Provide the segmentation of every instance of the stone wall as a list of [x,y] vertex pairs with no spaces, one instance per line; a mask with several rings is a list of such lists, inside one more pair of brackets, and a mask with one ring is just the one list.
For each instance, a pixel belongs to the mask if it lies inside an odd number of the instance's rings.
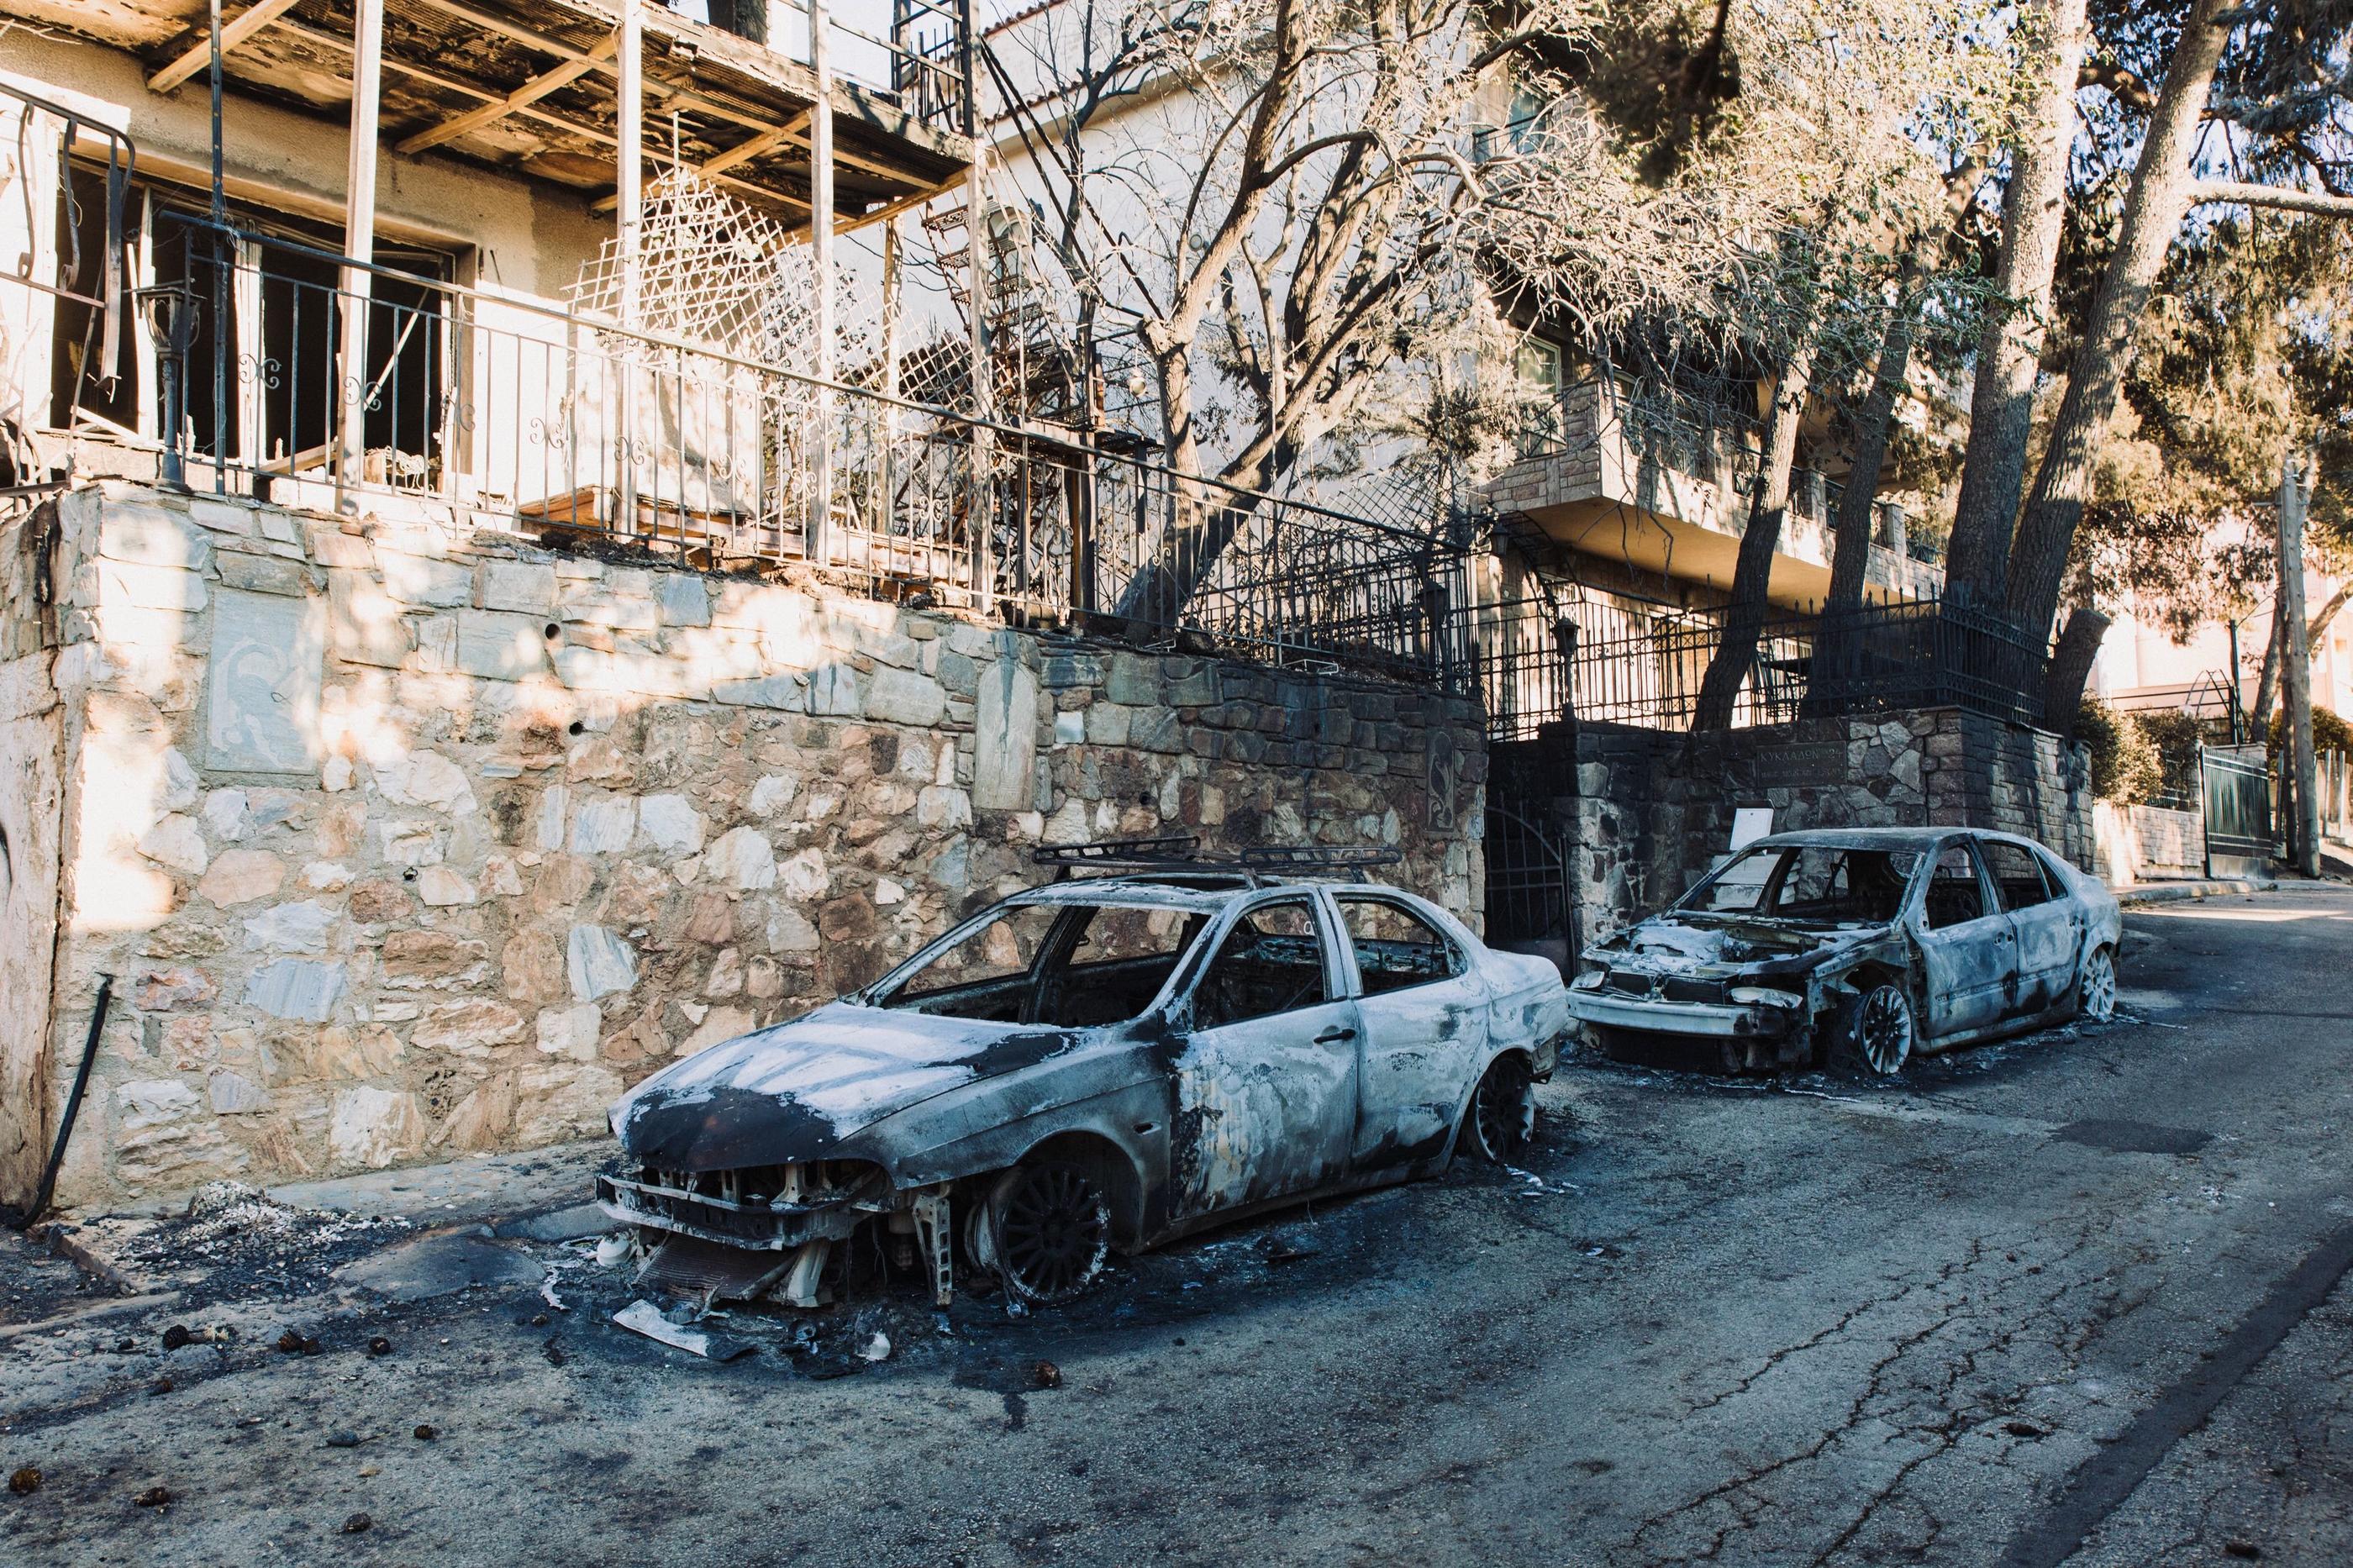
[[42,578],[43,528],[20,526],[0,539],[0,1203],[27,1203],[50,1150],[51,1096],[44,1058],[56,934],[64,716],[50,678],[55,630]]
[[1472,918],[1479,907],[1483,746],[1468,704],[1413,690],[1193,658],[1146,656],[748,579],[551,552],[511,537],[311,516],[109,485],[58,502],[68,935],[46,1036],[52,1084],[69,1077],[101,973],[118,977],[92,1095],[73,1139],[61,1199],[83,1205],[153,1199],[221,1174],[269,1182],[591,1134],[622,1088],[669,1060],[859,986],[970,910],[1035,880],[1034,847],[1197,828],[1208,842],[1382,842],[1406,851],[1399,879]]
[[2112,887],[2126,888],[2142,881],[2204,878],[2208,872],[2202,813],[2102,801],[2094,802],[2095,864],[2100,874]]
[[1948,707],[1732,731],[1700,738],[1630,726],[1581,721],[1522,747],[1497,747],[1494,765],[1518,778],[1551,776],[1562,782],[1548,807],[1568,834],[1584,939],[1596,940],[1675,899],[1727,851],[1737,808],[1770,807],[1774,828],[1940,825],[1976,826],[2032,837],[2086,870],[2093,866],[2092,802],[2087,753],[2053,735]]

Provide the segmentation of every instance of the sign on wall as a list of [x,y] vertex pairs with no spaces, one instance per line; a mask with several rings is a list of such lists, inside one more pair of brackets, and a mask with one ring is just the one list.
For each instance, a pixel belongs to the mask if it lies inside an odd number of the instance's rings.
[[319,767],[317,742],[324,637],[318,605],[314,600],[218,589],[213,595],[206,729],[207,768],[225,772],[309,773]]

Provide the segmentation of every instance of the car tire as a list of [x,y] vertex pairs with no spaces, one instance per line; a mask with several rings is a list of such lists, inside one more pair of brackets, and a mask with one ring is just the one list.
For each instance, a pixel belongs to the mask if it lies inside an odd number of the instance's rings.
[[978,1263],[994,1271],[1009,1295],[1031,1307],[1060,1306],[1082,1296],[1097,1279],[1108,1260],[1112,1237],[1111,1197],[1094,1172],[1068,1161],[1044,1160],[1014,1167],[997,1177],[967,1234],[967,1246]]
[[2078,1016],[2094,1022],[2107,1023],[2114,1016],[2116,995],[2116,977],[2114,948],[2102,943],[2085,959],[2076,989],[2076,1009]]
[[1841,1064],[1878,1076],[1894,1076],[1901,1071],[1917,1042],[1916,1018],[1909,996],[1901,985],[1893,982],[1883,982],[1869,988],[1846,1004],[1838,1016],[1833,1030],[1834,1053]]
[[1528,1057],[1514,1049],[1499,1056],[1490,1064],[1472,1094],[1462,1129],[1462,1143],[1476,1156],[1492,1163],[1507,1164],[1522,1157],[1532,1137],[1535,1114],[1535,1083]]

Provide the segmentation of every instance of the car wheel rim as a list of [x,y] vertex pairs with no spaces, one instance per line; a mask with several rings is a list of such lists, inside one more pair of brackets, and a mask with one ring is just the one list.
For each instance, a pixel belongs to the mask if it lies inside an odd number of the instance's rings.
[[1476,1129],[1483,1152],[1499,1161],[1513,1157],[1525,1147],[1533,1131],[1535,1110],[1533,1081],[1516,1058],[1505,1057],[1492,1066],[1482,1080],[1474,1100]]
[[1856,1032],[1865,1063],[1876,1073],[1892,1074],[1899,1070],[1907,1058],[1912,1042],[1912,1021],[1908,1002],[1895,987],[1883,984],[1865,997]]
[[1074,1298],[1098,1276],[1108,1255],[1110,1230],[1109,1201],[1100,1187],[1081,1172],[1061,1165],[1033,1169],[1005,1195],[991,1228],[991,1242],[997,1267],[1010,1288],[1031,1302],[1052,1304]]
[[2116,999],[2116,981],[2113,962],[2105,950],[2095,952],[2086,963],[2084,984],[2084,1010],[2094,1021],[2106,1021],[2112,1016]]

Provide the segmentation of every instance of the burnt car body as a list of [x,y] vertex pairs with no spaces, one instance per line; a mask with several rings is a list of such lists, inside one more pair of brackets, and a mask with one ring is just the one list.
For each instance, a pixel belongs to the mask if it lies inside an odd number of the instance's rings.
[[1272,1206],[1436,1173],[1463,1140],[1501,1159],[1533,1126],[1533,1081],[1549,1074],[1570,1023],[1558,971],[1544,961],[1493,952],[1440,907],[1387,885],[1184,869],[1083,878],[1020,892],[966,921],[861,992],[685,1058],[637,1087],[610,1113],[622,1152],[597,1184],[603,1207],[659,1247],[647,1266],[669,1283],[812,1306],[834,1290],[843,1246],[863,1231],[886,1242],[945,1304],[959,1247],[1022,1301],[1047,1305],[1082,1291],[1112,1250],[1139,1250]]
[[1839,1055],[1873,1072],[1894,1073],[1909,1058],[2084,1015],[2105,1019],[2113,1009],[2121,917],[2106,888],[2026,837],[1949,827],[1795,832],[1761,838],[1718,867],[1668,910],[1586,950],[1569,1004],[1579,1023],[1606,1047],[1649,1037],[1688,1037],[1716,1042],[1728,1069],[1791,1066]]

